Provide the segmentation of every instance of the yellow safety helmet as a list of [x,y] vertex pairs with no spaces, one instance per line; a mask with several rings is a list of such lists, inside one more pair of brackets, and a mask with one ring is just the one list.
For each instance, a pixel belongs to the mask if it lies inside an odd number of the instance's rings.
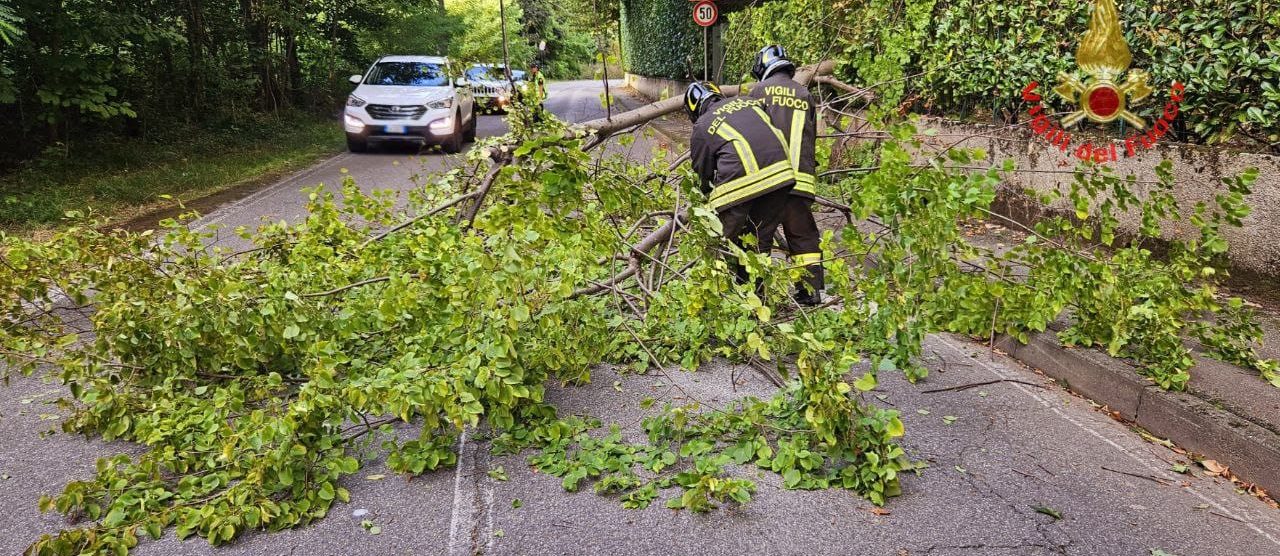
[[691,83],[688,88],[685,95],[685,107],[690,117],[691,121],[696,121],[709,103],[715,100],[722,99],[723,96],[718,86],[710,81],[700,81]]

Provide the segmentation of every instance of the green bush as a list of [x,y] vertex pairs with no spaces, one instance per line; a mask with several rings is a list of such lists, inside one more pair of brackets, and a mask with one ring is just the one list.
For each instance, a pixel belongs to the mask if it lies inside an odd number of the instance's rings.
[[624,66],[631,73],[654,77],[681,79],[693,74],[701,74],[703,69],[701,28],[692,22],[689,2],[685,0],[622,0],[622,15]]
[[[967,0],[907,2],[891,0],[833,3],[816,0],[790,0],[770,3],[729,16],[730,68],[737,72],[746,68],[746,59],[757,45],[775,41],[786,45],[800,61],[832,56],[840,62],[837,71],[841,78],[865,85],[878,84],[878,92],[888,105],[910,102],[911,109],[958,118],[989,113],[1009,115],[1021,109],[1017,92],[1031,81],[1053,84],[1059,72],[1075,70],[1074,52],[1084,32],[1092,3],[1049,0],[998,3]],[[1129,0],[1120,5],[1122,25],[1133,56],[1133,67],[1149,71],[1157,99],[1139,107],[1138,115],[1148,117],[1161,107],[1166,88],[1176,80],[1186,85],[1187,99],[1182,105],[1182,141],[1215,143],[1243,137],[1272,149],[1280,148],[1280,3],[1275,0],[1189,0],[1175,4],[1160,0]]]

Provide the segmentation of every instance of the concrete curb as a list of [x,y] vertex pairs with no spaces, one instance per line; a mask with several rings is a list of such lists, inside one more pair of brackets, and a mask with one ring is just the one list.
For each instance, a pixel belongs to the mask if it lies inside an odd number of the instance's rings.
[[1044,332],[1032,336],[1025,346],[1011,337],[1003,336],[997,339],[996,346],[1014,358],[1060,381],[1072,391],[1105,405],[1158,437],[1167,438],[1185,449],[1202,454],[1226,465],[1243,480],[1254,483],[1270,493],[1280,493],[1280,436],[1235,413],[1222,409],[1192,394],[1164,391],[1141,377],[1133,366],[1094,350],[1063,347],[1054,333]]

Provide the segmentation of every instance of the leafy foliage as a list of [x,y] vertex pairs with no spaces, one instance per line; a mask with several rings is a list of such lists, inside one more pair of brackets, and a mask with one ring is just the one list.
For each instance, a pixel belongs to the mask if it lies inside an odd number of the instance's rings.
[[[818,0],[789,0],[766,3],[730,17],[730,73],[745,72],[750,54],[767,42],[785,43],[802,62],[827,57],[842,61],[837,73],[851,84],[884,84],[878,92],[889,106],[907,103],[916,110],[962,117],[986,114],[1009,120],[1020,110],[1018,91],[1031,81],[1045,82],[1075,67],[1074,52],[1085,29],[1091,3],[1038,0],[1023,2],[983,2],[975,0],[822,2]],[[1153,83],[1183,82],[1189,94],[1182,108],[1186,128],[1178,131],[1183,141],[1218,142],[1242,135],[1272,150],[1280,146],[1280,5],[1271,0],[1194,0],[1172,3],[1161,0],[1133,0],[1120,3],[1122,26],[1134,56],[1133,67],[1149,70]],[[1137,111],[1143,117],[1161,109],[1162,103],[1151,103]]]
[[[500,63],[503,58],[503,33],[498,0],[459,0],[448,4],[449,13],[461,21],[466,33],[453,43],[451,55],[467,63]],[[505,8],[508,19],[507,26],[509,55],[513,67],[526,67],[533,57],[536,48],[518,32],[523,13],[519,2],[507,2]]]
[[621,0],[623,59],[627,71],[640,75],[676,79],[684,79],[691,75],[701,75],[703,67],[702,44],[702,28],[693,23],[690,16],[690,4],[685,0]]
[[14,38],[20,36],[22,32],[18,25],[22,22],[21,18],[17,17],[13,9],[7,2],[0,2],[0,41],[11,45]]
[[577,79],[583,72],[583,66],[593,60],[596,48],[592,35],[599,32],[592,17],[608,17],[610,8],[614,11],[611,21],[617,21],[616,0],[599,0],[592,2],[585,0],[551,2],[544,0],[520,0],[523,13],[523,27],[519,32],[529,44],[536,45],[545,41],[545,50],[535,52],[533,60],[540,64],[540,70],[552,79]]
[[[714,212],[698,207],[696,181],[686,166],[672,170],[661,152],[646,165],[591,157],[579,136],[551,119],[538,123],[518,108],[511,137],[494,139],[468,154],[470,171],[456,170],[413,194],[402,212],[389,194],[363,194],[351,181],[336,195],[313,190],[306,219],[240,233],[253,249],[237,253],[207,246],[211,233],[193,230],[186,219],[167,222],[161,233],[98,232],[91,224],[69,229],[43,241],[4,237],[0,349],[13,371],[47,373],[68,386],[66,430],[143,444],[145,453],[100,460],[96,475],[42,500],[42,508],[93,522],[38,540],[27,553],[57,555],[105,551],[127,552],[142,534],[198,535],[217,545],[253,529],[280,530],[317,520],[350,494],[338,483],[374,451],[384,451],[394,472],[416,474],[454,464],[456,435],[483,420],[496,431],[498,449],[537,448],[531,462],[575,491],[588,485],[634,509],[652,504],[668,487],[681,489],[666,505],[698,511],[750,500],[756,485],[732,473],[746,464],[778,473],[786,489],[847,488],[880,505],[900,491],[900,473],[916,468],[896,442],[905,432],[897,413],[862,403],[882,372],[901,369],[912,382],[927,375],[918,360],[926,333],[1040,330],[1070,305],[1079,309],[1075,341],[1110,345],[1147,363],[1148,373],[1165,387],[1178,387],[1184,357],[1161,332],[1192,331],[1228,356],[1248,359],[1256,328],[1238,305],[1215,302],[1210,259],[1222,246],[1217,227],[1238,223],[1252,176],[1235,179],[1215,210],[1203,209],[1194,218],[1202,234],[1166,263],[1135,246],[1097,254],[1086,243],[1095,218],[1103,235],[1114,229],[1115,211],[1138,207],[1156,223],[1169,214],[1166,195],[1137,201],[1123,180],[1082,175],[1068,197],[1086,214],[1044,223],[1036,235],[1051,239],[989,257],[988,272],[967,272],[977,257],[960,236],[958,221],[987,214],[1005,168],[965,171],[982,152],[948,149],[919,166],[913,153],[923,148],[911,125],[896,126],[878,154],[879,169],[837,186],[856,217],[881,226],[828,231],[823,242],[830,290],[843,304],[812,311],[795,307],[788,292],[802,270],[767,256],[725,247]],[[547,381],[583,382],[601,362],[665,371],[671,362],[691,371],[714,357],[765,362],[791,378],[773,399],[744,399],[724,409],[700,403],[668,407],[643,422],[646,442],[625,442],[616,427],[597,435],[598,421],[559,418],[542,400]],[[661,247],[645,248],[645,269],[618,274],[636,256],[633,235],[646,226],[681,230]],[[717,251],[737,260],[760,285],[738,283]],[[1032,267],[1025,283],[1003,279],[1018,265]],[[1219,328],[1195,324],[1204,315],[1217,315]]]
[[[957,251],[958,258],[971,261],[991,258],[985,269],[1005,279],[995,281],[967,276],[946,283],[949,302],[964,307],[947,326],[952,330],[974,334],[986,334],[993,326],[1024,341],[1030,331],[1043,331],[1064,310],[1069,310],[1073,324],[1059,335],[1068,344],[1104,347],[1111,355],[1131,357],[1141,364],[1144,373],[1163,389],[1184,390],[1194,359],[1184,340],[1193,338],[1208,348],[1208,354],[1259,372],[1270,383],[1280,388],[1280,363],[1261,358],[1252,347],[1262,340],[1263,333],[1240,298],[1225,298],[1216,288],[1227,243],[1221,234],[1223,226],[1238,226],[1250,210],[1244,200],[1257,176],[1256,168],[1224,180],[1225,192],[1216,196],[1213,207],[1200,202],[1187,216],[1180,213],[1171,192],[1174,184],[1169,160],[1156,167],[1157,181],[1148,186],[1144,197],[1133,192],[1141,190],[1132,176],[1122,179],[1104,167],[1079,169],[1067,190],[1042,196],[1045,204],[1068,204],[1071,212],[1046,219],[1031,229],[1027,241],[999,254],[970,250]],[[1197,231],[1158,250],[1163,228],[1185,222]],[[1119,238],[1120,218],[1128,214],[1141,220],[1137,238]]]
[[[161,235],[98,231],[91,225],[71,228],[41,242],[6,237],[1,287],[6,290],[3,350],[13,369],[30,374],[44,367],[69,387],[67,430],[138,442],[149,448],[142,456],[103,459],[93,480],[71,482],[61,494],[44,499],[41,507],[94,522],[38,541],[29,551],[36,555],[130,549],[141,531],[157,536],[167,528],[222,544],[249,529],[276,530],[309,523],[349,496],[336,481],[358,469],[360,455],[377,444],[395,472],[422,473],[454,462],[452,446],[459,429],[485,420],[496,429],[512,429],[528,411],[542,411],[543,384],[549,379],[588,380],[590,366],[605,360],[627,361],[650,349],[696,357],[747,352],[761,356],[788,343],[798,345],[802,382],[819,388],[839,383],[853,347],[829,339],[834,332],[778,324],[765,331],[769,314],[749,286],[734,284],[723,263],[687,246],[695,281],[670,280],[670,308],[707,323],[711,336],[732,344],[708,350],[705,334],[668,334],[651,348],[639,339],[672,327],[662,311],[648,317],[618,310],[615,298],[576,295],[574,289],[611,270],[612,253],[626,252],[612,219],[650,212],[676,194],[636,195],[640,168],[612,164],[609,172],[594,170],[578,139],[566,139],[558,128],[509,151],[515,161],[492,174],[498,202],[488,203],[472,222],[453,209],[427,211],[468,184],[472,176],[457,171],[414,197],[410,225],[370,242],[369,237],[402,218],[387,195],[366,196],[347,182],[340,205],[331,193],[312,192],[308,218],[296,224],[277,223],[246,235],[256,249],[239,255],[204,247],[210,236],[179,221],[168,221]],[[805,397],[802,421],[813,425],[812,433],[790,442],[818,446],[860,474],[848,485],[881,501],[896,483],[897,450],[889,440],[903,433],[892,412],[862,410],[846,386]],[[746,484],[687,479],[676,482],[703,496],[741,500]],[[401,439],[389,425],[392,420],[413,424],[417,437]],[[703,246],[715,241],[708,215],[697,226]],[[695,191],[692,180],[677,172],[683,196]],[[882,462],[866,468],[866,453],[882,453]],[[608,340],[583,344],[583,336]],[[617,334],[635,328],[641,336]]]

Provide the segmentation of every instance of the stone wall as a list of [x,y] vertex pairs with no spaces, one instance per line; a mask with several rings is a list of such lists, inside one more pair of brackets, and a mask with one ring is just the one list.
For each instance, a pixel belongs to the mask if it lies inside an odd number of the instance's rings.
[[635,90],[644,97],[654,101],[662,100],[670,97],[683,95],[689,84],[687,81],[650,77],[629,73],[625,73],[625,84]]
[[[1134,175],[1139,182],[1157,180],[1153,170],[1165,157],[1172,160],[1176,185],[1173,193],[1185,215],[1200,201],[1213,207],[1215,195],[1226,191],[1221,178],[1235,175],[1249,167],[1258,167],[1259,176],[1247,201],[1253,209],[1241,228],[1227,227],[1223,233],[1230,243],[1229,259],[1233,267],[1258,275],[1260,279],[1280,279],[1280,157],[1211,147],[1172,143],[1163,144],[1130,158],[1123,157],[1124,144],[1116,140],[1121,155],[1118,161],[1109,164],[1119,176]],[[1040,216],[1045,208],[1023,192],[1028,189],[1039,191],[1068,190],[1076,160],[1071,153],[1064,153],[1022,128],[1012,131],[1002,127],[958,123],[937,119],[926,119],[920,126],[939,130],[928,142],[939,147],[959,142],[957,146],[986,149],[996,163],[1011,158],[1023,172],[1016,173],[1002,188],[998,209],[1007,216],[1028,222]],[[1168,238],[1194,237],[1195,228],[1187,222],[1168,224],[1165,230]],[[1126,230],[1135,231],[1139,215],[1132,213],[1120,217]]]

